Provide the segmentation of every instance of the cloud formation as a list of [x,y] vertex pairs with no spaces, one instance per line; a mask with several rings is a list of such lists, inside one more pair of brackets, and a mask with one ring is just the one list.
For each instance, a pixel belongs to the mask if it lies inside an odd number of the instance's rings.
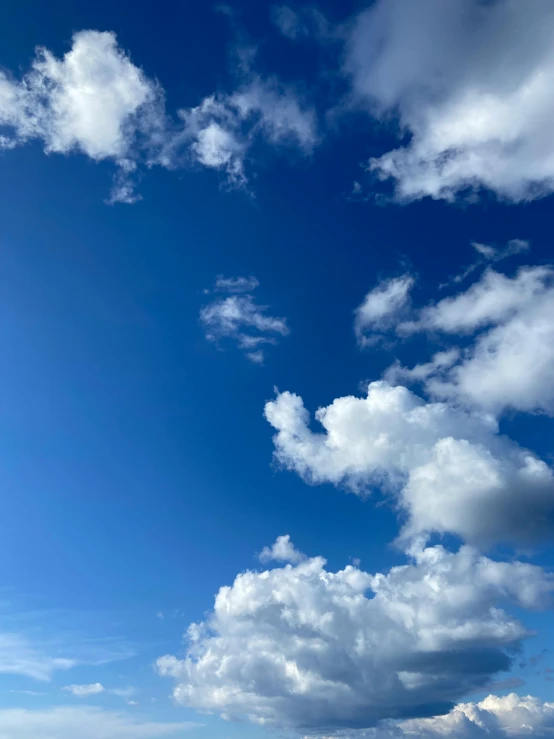
[[415,280],[408,274],[400,277],[384,280],[367,293],[361,305],[356,308],[355,313],[354,328],[358,344],[362,347],[367,347],[376,343],[381,337],[381,333],[392,328],[402,312],[409,305],[409,294]]
[[366,494],[376,488],[387,490],[407,517],[401,540],[432,532],[456,534],[469,542],[488,547],[498,542],[528,544],[552,534],[554,524],[554,476],[550,467],[535,455],[499,434],[497,424],[492,416],[442,403],[426,402],[403,386],[394,387],[383,381],[370,383],[366,398],[348,396],[335,399],[332,404],[317,411],[316,417],[324,432],[313,432],[309,426],[309,415],[299,396],[284,391],[265,406],[265,417],[278,432],[274,437],[276,459],[281,465],[298,473],[304,480],[315,484],[327,482],[345,485],[358,494]]
[[509,408],[527,412],[543,412],[551,415],[554,411],[554,325],[551,318],[554,313],[554,271],[548,266],[522,267],[513,278],[490,269],[486,270],[480,278],[465,291],[425,307],[411,320],[403,322],[396,327],[401,335],[420,331],[439,332],[448,336],[477,334],[472,343],[459,352],[459,361],[451,352],[446,355],[450,361],[437,362],[438,354],[430,364],[421,365],[411,370],[395,367],[390,377],[426,380],[426,390],[436,397],[450,399],[497,413]]
[[[221,588],[206,622],[189,626],[187,655],[182,659],[168,655],[157,660],[160,673],[175,679],[174,697],[180,703],[205,711],[215,711],[230,719],[245,719],[268,727],[297,728],[314,732],[374,726],[381,719],[433,715],[448,711],[462,695],[488,683],[493,675],[510,667],[509,651],[527,635],[525,627],[498,606],[509,601],[527,609],[543,606],[554,586],[553,577],[530,564],[495,562],[467,545],[454,554],[441,547],[413,546],[408,564],[374,575],[352,566],[330,573],[323,558],[315,557],[264,572],[246,572],[238,575],[232,586]],[[279,548],[283,538],[271,548]]]
[[399,200],[412,200],[427,196],[450,200],[461,194],[486,188],[501,198],[519,202],[548,195],[554,191],[554,141],[549,127],[554,111],[549,82],[554,72],[554,9],[548,0],[539,0],[529,5],[515,0],[487,3],[476,0],[455,0],[444,5],[440,0],[427,0],[407,8],[403,0],[379,0],[353,20],[347,47],[345,71],[352,81],[352,97],[382,121],[398,120],[397,135],[408,142],[369,161],[369,167],[380,179],[393,179]]
[[232,339],[245,353],[246,357],[255,363],[262,364],[265,358],[264,345],[276,343],[276,337],[288,335],[289,331],[286,319],[268,315],[268,306],[258,305],[252,294],[245,294],[245,290],[254,290],[259,284],[255,277],[246,277],[226,278],[219,276],[216,280],[214,292],[227,292],[232,294],[226,297],[218,298],[203,307],[200,312],[200,320],[206,332],[206,338],[210,341],[218,343],[223,339]]
[[178,121],[166,114],[163,87],[141,70],[119,46],[114,33],[85,30],[74,34],[71,49],[59,60],[46,48],[38,48],[30,70],[18,80],[0,71],[0,149],[10,149],[34,139],[42,142],[46,153],[67,154],[78,151],[96,161],[111,160],[117,165],[110,201],[131,203],[138,199],[133,185],[139,166],[159,165],[174,169],[194,163],[223,172],[231,185],[243,186],[247,183],[246,162],[249,151],[255,141],[262,140],[274,147],[293,146],[304,154],[309,154],[317,142],[317,125],[314,110],[302,103],[295,92],[272,78],[265,79],[250,73],[234,92],[208,95],[198,106],[178,111]]

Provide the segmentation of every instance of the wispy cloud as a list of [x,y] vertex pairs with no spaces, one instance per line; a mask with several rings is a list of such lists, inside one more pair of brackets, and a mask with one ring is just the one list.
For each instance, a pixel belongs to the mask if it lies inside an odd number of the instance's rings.
[[217,343],[224,339],[229,339],[235,342],[252,362],[262,364],[265,358],[264,345],[276,343],[276,337],[288,335],[289,331],[286,319],[269,315],[267,306],[257,304],[253,296],[245,291],[255,289],[259,284],[255,277],[238,277],[226,278],[219,275],[215,282],[214,291],[232,293],[226,297],[218,298],[202,308],[200,312],[200,320],[206,332],[206,338],[210,341]]

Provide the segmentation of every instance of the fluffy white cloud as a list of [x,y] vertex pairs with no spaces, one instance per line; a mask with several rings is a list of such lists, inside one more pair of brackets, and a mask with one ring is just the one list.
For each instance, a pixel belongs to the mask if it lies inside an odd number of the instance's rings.
[[460,703],[448,714],[431,718],[415,719],[398,722],[386,722],[376,729],[358,733],[359,739],[402,739],[416,736],[422,739],[441,739],[445,737],[452,737],[456,739],[478,739],[487,737],[491,739],[504,739],[523,736],[550,737],[554,728],[554,703],[544,702],[532,696],[521,697],[513,693],[503,697],[490,695],[478,703]]
[[292,145],[309,154],[317,142],[317,125],[314,110],[301,104],[296,94],[276,81],[254,77],[251,81],[232,93],[208,96],[200,105],[188,110],[180,110],[179,114],[184,123],[184,131],[167,146],[170,153],[178,142],[189,141],[193,158],[205,167],[223,171],[231,185],[242,186],[248,181],[245,171],[249,149],[257,139],[262,138],[275,146]]
[[245,161],[254,141],[263,140],[274,146],[291,145],[308,155],[317,141],[317,125],[314,110],[302,103],[295,92],[273,79],[265,79],[249,74],[247,81],[232,93],[208,96],[196,107],[179,111],[180,125],[166,115],[163,89],[156,81],[147,77],[119,47],[114,33],[86,30],[74,34],[71,49],[59,60],[46,48],[39,48],[30,70],[18,81],[0,71],[0,148],[8,149],[33,139],[42,140],[46,153],[82,152],[95,161],[110,159],[118,166],[110,201],[133,203],[137,198],[134,188],[134,178],[139,164],[179,168],[192,160],[205,167],[223,171],[231,184],[241,186],[246,184]]
[[60,739],[116,739],[155,739],[171,736],[180,737],[184,731],[194,728],[194,724],[182,722],[178,723],[169,723],[153,722],[123,713],[110,712],[84,706],[78,707],[63,707],[40,710],[13,709],[0,709],[0,736],[4,739]]
[[335,399],[332,404],[317,411],[316,418],[323,427],[324,433],[313,432],[309,427],[309,415],[300,397],[286,391],[265,406],[265,417],[277,431],[274,439],[276,460],[312,483],[345,484],[360,495],[378,486],[397,496],[398,506],[408,517],[402,536],[407,539],[423,532],[451,532],[479,545],[488,546],[498,541],[528,543],[552,533],[554,522],[554,477],[551,468],[534,455],[499,434],[497,424],[492,416],[439,403],[427,403],[402,386],[393,387],[385,382],[372,382],[364,399],[350,396]]
[[353,24],[347,48],[346,72],[351,75],[354,97],[370,108],[372,114],[384,120],[397,116],[399,137],[410,136],[406,144],[370,161],[370,168],[380,177],[394,179],[398,197],[405,200],[425,197],[452,199],[461,191],[486,187],[501,197],[519,201],[543,196],[554,191],[554,143],[550,125],[554,110],[549,81],[554,73],[554,6],[547,0],[524,4],[518,0],[484,3],[477,0],[424,0],[409,7],[401,0],[380,0],[359,15]]
[[79,685],[75,684],[64,687],[63,690],[72,694],[77,697],[82,697],[99,694],[104,692],[105,690],[104,686],[100,683],[93,683],[95,684]]
[[[74,34],[72,49],[59,60],[48,49],[40,48],[29,72],[20,82],[8,80],[6,76],[0,77],[0,123],[13,131],[4,137],[4,145],[9,147],[33,138],[42,139],[46,153],[67,153],[79,150],[95,160],[111,159],[121,165],[123,172],[129,171],[129,160],[135,156],[134,148],[141,136],[151,137],[155,129],[163,127],[163,104],[162,95],[156,83],[148,79],[118,46],[115,34],[89,30]],[[129,189],[124,196],[121,182],[118,190],[121,199],[133,199]]]
[[367,293],[362,303],[355,311],[354,329],[359,345],[363,347],[373,345],[379,338],[379,333],[391,328],[409,302],[409,293],[414,283],[413,277],[407,275],[383,281]]
[[[450,334],[478,333],[473,343],[461,351],[459,361],[440,364],[435,361],[407,370],[393,366],[387,377],[424,380],[427,372],[427,390],[438,397],[451,398],[498,413],[507,407],[528,412],[539,411],[552,414],[554,409],[554,272],[550,267],[523,267],[512,279],[490,269],[466,291],[440,301],[423,309],[415,319],[401,324],[396,329],[403,334],[421,330],[438,331]],[[447,353],[447,358],[455,357]]]
[[255,289],[259,284],[255,277],[226,278],[219,276],[216,281],[214,291],[233,293],[225,298],[218,298],[202,308],[200,312],[200,320],[206,332],[206,337],[209,341],[218,342],[225,337],[234,340],[250,360],[256,363],[263,363],[265,355],[260,346],[276,343],[276,336],[285,336],[290,332],[285,318],[274,317],[267,314],[268,307],[256,303],[254,297],[249,294],[237,294],[249,289]]
[[270,547],[264,547],[259,556],[259,560],[263,563],[274,561],[281,562],[288,562],[293,564],[297,564],[305,559],[305,555],[296,549],[290,539],[290,535],[278,536],[274,544]]
[[412,382],[422,382],[442,371],[451,367],[458,359],[460,355],[460,350],[455,348],[443,351],[437,352],[429,362],[419,364],[411,368],[404,367],[397,362],[387,369],[384,375],[384,379],[391,384],[399,384],[405,381]]
[[175,700],[204,711],[216,711],[231,719],[245,719],[271,727],[300,727],[311,731],[372,726],[382,719],[434,715],[448,710],[463,694],[487,683],[492,675],[509,667],[507,652],[526,636],[526,629],[497,605],[511,601],[525,607],[541,607],[554,587],[553,577],[534,566],[518,562],[504,563],[485,558],[467,546],[452,554],[441,547],[413,547],[408,565],[393,568],[386,574],[370,574],[350,565],[340,572],[327,571],[324,558],[317,557],[263,572],[240,573],[231,587],[221,587],[208,621],[188,627],[189,646],[184,660],[168,655],[157,660],[160,673],[176,679]]

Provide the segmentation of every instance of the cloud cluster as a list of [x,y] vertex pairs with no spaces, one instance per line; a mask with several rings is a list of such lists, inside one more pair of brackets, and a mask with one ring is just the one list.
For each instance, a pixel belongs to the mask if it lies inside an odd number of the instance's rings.
[[269,315],[267,306],[257,304],[250,292],[260,284],[255,277],[247,277],[225,278],[220,276],[215,280],[214,293],[232,293],[226,297],[220,297],[203,307],[200,312],[200,320],[205,330],[207,340],[218,343],[223,339],[232,339],[244,351],[248,359],[255,363],[262,364],[265,358],[264,345],[275,344],[278,336],[286,336],[289,332],[286,319]]
[[427,196],[449,200],[465,192],[487,188],[501,198],[518,202],[541,197],[554,191],[554,141],[549,127],[554,111],[549,81],[554,73],[554,7],[546,0],[525,4],[515,0],[486,3],[475,0],[455,0],[446,4],[438,0],[425,0],[409,7],[401,0],[378,0],[354,19],[347,45],[345,72],[351,78],[353,98],[381,121],[397,120],[398,137],[408,140],[399,147],[371,160],[368,167],[380,178],[394,180],[398,199],[411,200]]
[[146,76],[119,47],[114,33],[85,30],[74,34],[71,49],[59,60],[46,48],[39,48],[30,70],[19,81],[0,71],[0,148],[9,149],[33,139],[42,141],[46,153],[81,152],[96,161],[111,160],[118,166],[110,202],[135,202],[134,179],[139,165],[160,165],[173,169],[193,163],[223,172],[230,184],[242,186],[247,182],[246,165],[249,150],[255,141],[261,139],[273,146],[292,145],[305,154],[310,153],[317,142],[317,125],[314,110],[302,104],[294,91],[273,80],[250,74],[234,93],[209,95],[196,107],[178,111],[178,120],[170,119],[165,110],[163,89],[158,82]]
[[398,507],[408,517],[403,532],[404,538],[432,532],[457,534],[467,541],[487,546],[500,542],[529,544],[552,533],[554,524],[554,476],[549,466],[533,454],[498,434],[497,422],[489,415],[454,407],[446,403],[426,402],[404,387],[380,381],[369,384],[366,398],[349,396],[335,399],[332,404],[317,411],[316,418],[323,427],[323,433],[309,429],[309,416],[299,396],[284,391],[265,406],[265,417],[277,431],[274,439],[276,459],[284,466],[295,471],[309,482],[343,484],[363,495],[375,487],[387,490],[396,498]]
[[[187,655],[182,659],[168,655],[157,660],[160,673],[175,678],[174,698],[180,703],[206,711],[216,711],[231,719],[245,719],[270,727],[300,728],[311,731],[374,726],[381,719],[441,714],[449,710],[461,696],[488,683],[494,674],[509,668],[509,653],[528,634],[522,624],[497,606],[500,601],[528,608],[543,607],[554,587],[554,578],[531,564],[496,562],[466,545],[454,554],[441,547],[413,546],[408,564],[374,576],[351,565],[338,572],[327,571],[323,557],[307,558],[268,571],[240,573],[231,587],[221,587],[207,622],[189,626]],[[291,541],[282,536],[269,551],[278,552]]]

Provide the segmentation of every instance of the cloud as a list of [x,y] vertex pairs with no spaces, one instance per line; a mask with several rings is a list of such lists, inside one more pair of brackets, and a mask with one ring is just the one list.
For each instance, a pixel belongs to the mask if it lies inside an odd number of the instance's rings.
[[438,0],[427,0],[407,8],[403,0],[380,0],[355,18],[347,46],[345,72],[351,78],[353,98],[383,123],[397,122],[396,131],[403,145],[369,161],[369,169],[382,179],[393,179],[399,200],[412,200],[427,196],[451,200],[469,190],[489,189],[499,197],[517,202],[548,196],[554,189],[554,146],[550,126],[554,111],[549,81],[554,73],[554,7],[546,0],[527,5],[515,0],[486,3],[475,0],[455,0],[446,4]]
[[227,278],[220,274],[216,279],[213,291],[218,292],[238,293],[247,292],[251,292],[259,286],[259,282],[256,277],[252,276],[246,277],[233,277]]
[[132,200],[133,196],[129,187],[124,185],[125,173],[129,171],[142,137],[151,138],[156,130],[163,128],[163,94],[155,82],[147,78],[144,74],[119,47],[114,33],[88,30],[74,34],[72,49],[59,60],[48,49],[40,48],[30,70],[19,83],[4,76],[0,77],[0,124],[12,131],[3,139],[7,148],[35,139],[41,140],[47,153],[67,154],[76,150],[97,161],[110,159],[120,166],[119,183],[111,198],[115,200]]
[[134,203],[138,198],[135,187],[140,167],[158,165],[173,169],[196,164],[223,172],[229,184],[243,187],[247,182],[246,161],[253,143],[261,140],[274,147],[291,146],[306,154],[310,153],[318,140],[316,114],[293,89],[272,78],[262,78],[245,69],[244,78],[233,92],[208,95],[196,106],[178,111],[178,121],[166,114],[163,88],[132,62],[128,54],[119,47],[115,33],[84,30],[74,34],[71,49],[60,59],[47,49],[39,48],[28,72],[18,80],[0,72],[0,149],[9,149],[32,140],[41,140],[46,153],[68,154],[79,151],[95,161],[111,160],[117,167],[109,202]]
[[[268,306],[258,305],[251,294],[232,294],[227,297],[218,298],[202,308],[200,312],[200,320],[205,330],[207,340],[217,343],[223,339],[232,339],[245,353],[248,358],[255,363],[263,363],[265,356],[262,345],[276,343],[276,336],[286,336],[290,332],[285,318],[274,317],[267,314]],[[214,292],[226,291],[232,293],[239,293],[257,287],[259,282],[253,277],[224,278],[220,275],[216,280]]]
[[206,622],[189,626],[187,655],[182,659],[168,655],[158,660],[159,673],[175,679],[174,697],[180,703],[204,711],[221,713],[226,719],[244,719],[271,728],[300,728],[313,732],[373,726],[381,719],[426,716],[448,711],[461,696],[488,683],[493,675],[510,667],[508,652],[517,647],[528,631],[498,606],[509,601],[524,607],[539,607],[554,587],[552,578],[537,567],[519,562],[501,563],[481,556],[467,545],[454,554],[439,546],[429,547],[413,546],[408,564],[374,575],[350,566],[338,572],[327,571],[325,559],[317,557],[262,572],[246,572],[238,575],[232,586],[221,588]]
[[305,555],[296,549],[290,539],[290,535],[278,536],[272,547],[264,547],[259,556],[260,562],[267,563],[272,561],[283,562],[288,562],[296,565],[306,559]]
[[114,739],[156,739],[169,736],[181,736],[181,732],[194,728],[199,725],[184,722],[176,723],[153,722],[123,713],[110,712],[90,707],[81,706],[77,707],[58,707],[41,710],[29,710],[16,708],[0,709],[0,735],[5,739],[35,739],[40,736],[50,739]]
[[367,398],[349,396],[337,398],[328,406],[317,411],[316,419],[323,427],[323,433],[309,429],[309,415],[299,396],[284,391],[265,406],[265,417],[278,432],[274,437],[275,457],[281,465],[296,472],[306,481],[315,484],[327,482],[345,486],[362,496],[377,487],[392,496],[399,510],[408,517],[400,540],[405,542],[420,534],[433,532],[457,534],[466,541],[487,547],[499,542],[529,544],[552,534],[554,522],[554,476],[549,466],[533,454],[498,433],[497,423],[492,416],[442,403],[426,402],[404,387],[381,382],[369,383]]
[[490,695],[478,703],[461,703],[446,715],[431,718],[417,719],[399,722],[388,722],[377,728],[359,735],[365,739],[402,739],[416,736],[422,739],[442,739],[446,737],[457,739],[499,739],[522,736],[550,737],[554,728],[554,703],[545,702],[532,696],[519,696],[514,693],[503,697]]
[[460,355],[460,351],[457,347],[448,350],[437,352],[429,362],[418,364],[410,369],[402,366],[398,361],[388,368],[384,374],[384,379],[391,384],[399,384],[406,381],[411,382],[423,382],[440,372],[451,367],[458,359]]
[[467,267],[459,274],[454,277],[448,282],[440,287],[446,287],[450,282],[456,284],[462,282],[471,274],[484,265],[490,262],[499,262],[510,257],[526,251],[530,248],[530,242],[522,239],[510,239],[505,246],[501,248],[477,242],[472,242],[471,245],[476,252],[480,255],[478,259]]
[[75,684],[64,687],[63,690],[72,694],[77,697],[82,697],[99,694],[105,692],[104,686],[100,683],[93,683],[95,684],[81,685],[77,685]]
[[370,346],[379,340],[381,332],[391,328],[399,316],[409,303],[409,293],[415,281],[408,274],[400,277],[383,281],[367,293],[362,303],[355,311],[354,328],[358,343],[362,347]]
[[[475,340],[461,352],[459,362],[429,368],[428,392],[439,398],[449,398],[498,413],[507,408],[528,412],[554,413],[554,388],[552,369],[554,362],[554,325],[551,318],[554,313],[554,271],[549,267],[522,267],[513,279],[490,269],[465,291],[424,308],[415,320],[403,322],[397,328],[400,333],[409,333],[421,330],[442,332],[446,334],[477,334]],[[420,379],[414,376],[422,371],[420,366],[411,370],[396,370],[396,377]]]
[[302,104],[294,91],[275,80],[255,76],[232,93],[212,94],[194,108],[180,110],[179,115],[184,124],[184,130],[174,141],[170,141],[166,150],[170,153],[184,141],[189,142],[192,158],[201,165],[225,173],[228,183],[233,186],[245,186],[247,182],[246,163],[249,151],[256,140],[262,139],[277,147],[292,146],[307,154],[311,153],[318,140],[316,116],[312,108]]

